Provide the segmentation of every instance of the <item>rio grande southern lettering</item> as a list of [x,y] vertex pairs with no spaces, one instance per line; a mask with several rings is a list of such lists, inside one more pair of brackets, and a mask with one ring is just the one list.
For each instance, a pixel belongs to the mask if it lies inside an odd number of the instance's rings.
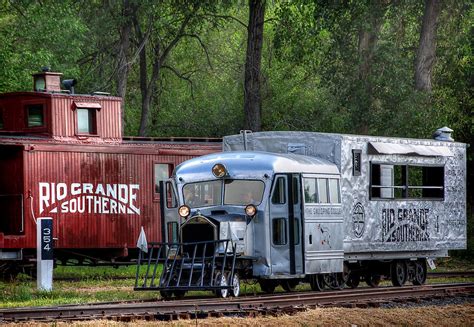
[[139,188],[139,184],[98,184],[94,185],[90,183],[73,183],[69,185],[65,183],[49,183],[39,182],[39,199],[40,215],[46,210],[50,213],[87,213],[110,214],[133,214],[140,215],[140,209],[136,207],[137,195]]
[[428,227],[428,219],[429,209],[382,209],[382,238],[384,242],[404,242],[427,241],[429,240]]

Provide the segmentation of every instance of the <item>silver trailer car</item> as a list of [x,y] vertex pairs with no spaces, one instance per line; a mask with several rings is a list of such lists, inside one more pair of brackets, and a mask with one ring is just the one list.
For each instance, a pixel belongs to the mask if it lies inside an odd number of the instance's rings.
[[302,132],[276,132],[246,133],[224,137],[223,152],[189,160],[176,168],[173,178],[164,184],[163,205],[164,237],[168,245],[157,245],[164,252],[165,268],[157,289],[177,295],[192,289],[211,289],[224,297],[228,291],[238,296],[240,279],[257,279],[265,292],[272,292],[278,284],[290,291],[301,281],[308,281],[315,291],[327,286],[333,288],[356,287],[362,279],[375,288],[383,277],[390,278],[395,286],[402,286],[408,279],[415,284],[424,284],[429,260],[448,255],[448,250],[466,248],[466,144],[452,142],[446,129],[439,131],[441,141]]

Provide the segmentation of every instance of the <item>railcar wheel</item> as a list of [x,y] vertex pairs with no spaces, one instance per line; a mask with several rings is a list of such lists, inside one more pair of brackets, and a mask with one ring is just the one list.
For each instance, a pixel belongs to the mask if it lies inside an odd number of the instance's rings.
[[165,300],[169,300],[172,296],[172,292],[170,291],[161,290],[160,292],[160,296]]
[[[228,285],[226,276],[225,275],[225,274],[218,273],[216,276],[215,281],[215,285],[218,286],[226,286]],[[223,289],[216,290],[216,295],[221,298],[226,298],[228,295],[229,291],[227,288],[223,288]]]
[[404,285],[407,280],[408,274],[407,270],[407,266],[405,262],[400,260],[398,260],[391,263],[391,277],[392,285],[395,286],[399,287]]
[[289,292],[293,292],[298,284],[299,284],[299,281],[295,279],[288,279],[286,280],[282,280],[280,283],[280,284],[285,291]]
[[424,260],[419,260],[415,262],[415,272],[412,283],[415,285],[422,285],[426,282],[427,274],[427,269],[426,260],[422,259]]
[[322,275],[311,275],[310,278],[310,285],[312,290],[315,291],[322,291],[324,288],[324,280]]
[[364,279],[368,286],[373,287],[375,287],[374,288],[379,286],[381,280],[381,276],[379,275],[373,274],[369,272],[369,273],[366,274]]
[[238,297],[240,294],[240,279],[238,274],[236,273],[234,273],[232,284],[233,284],[233,288],[229,291],[231,291],[231,296],[236,297]]
[[360,283],[360,274],[358,273],[350,273],[348,278],[346,282],[346,285],[350,288],[354,289],[357,288]]
[[276,287],[276,282],[270,279],[260,279],[259,282],[260,287],[262,291],[268,294],[273,294]]
[[344,274],[342,273],[332,273],[328,274],[324,274],[324,282],[330,289],[337,290],[343,289],[347,280],[347,279],[344,278]]

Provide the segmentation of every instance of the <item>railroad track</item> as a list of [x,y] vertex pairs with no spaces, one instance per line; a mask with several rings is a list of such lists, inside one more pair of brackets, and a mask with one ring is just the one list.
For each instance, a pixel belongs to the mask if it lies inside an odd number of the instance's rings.
[[134,303],[101,303],[85,305],[69,305],[53,307],[36,307],[5,309],[0,309],[0,322],[43,321],[69,321],[76,320],[109,319],[124,321],[132,321],[138,319],[159,320],[189,319],[235,315],[255,316],[271,314],[292,313],[319,306],[365,307],[370,306],[376,307],[383,303],[395,301],[418,301],[422,299],[427,299],[465,295],[474,296],[474,283],[461,283],[459,284],[436,284],[421,286],[407,286],[398,288],[390,287],[355,289],[347,289],[340,291],[310,292],[303,292],[258,296],[246,296],[237,298],[221,299],[188,299],[177,301],[165,301]]
[[[427,277],[431,279],[436,278],[467,278],[474,277],[474,271],[455,271],[451,272],[429,272]],[[110,277],[102,276],[94,276],[92,277],[87,277],[87,279],[94,280],[135,280],[135,276],[114,276]],[[56,277],[53,281],[57,281],[78,282],[84,280],[84,278],[78,277]]]

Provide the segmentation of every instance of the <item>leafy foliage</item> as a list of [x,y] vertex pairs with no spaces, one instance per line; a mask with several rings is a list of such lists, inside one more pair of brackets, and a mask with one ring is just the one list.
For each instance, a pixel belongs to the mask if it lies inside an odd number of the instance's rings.
[[[437,128],[448,125],[455,130],[454,139],[472,144],[474,130],[473,93],[473,32],[474,10],[472,2],[467,0],[444,2],[438,22],[437,55],[433,75],[433,93],[417,92],[414,87],[414,61],[418,44],[424,5],[422,1],[394,0],[372,1],[355,1],[296,0],[267,2],[262,65],[262,117],[264,130],[298,130],[368,134],[427,138]],[[133,30],[127,61],[129,68],[125,101],[125,133],[129,135],[138,133],[143,100],[139,54],[142,46],[146,49],[145,77],[151,81],[154,54],[159,53],[175,39],[185,16],[193,14],[181,37],[163,61],[154,85],[147,131],[149,136],[220,136],[237,132],[244,127],[243,90],[248,8],[244,3],[205,1],[128,1],[136,11],[137,24]],[[0,1],[0,92],[30,90],[31,74],[45,65],[79,80],[77,91],[86,93],[99,90],[114,93],[117,88],[118,54],[122,26],[126,22],[122,8],[126,1],[71,1]],[[474,146],[468,149],[468,199],[472,208]],[[148,35],[144,43],[135,35],[137,25]]]

